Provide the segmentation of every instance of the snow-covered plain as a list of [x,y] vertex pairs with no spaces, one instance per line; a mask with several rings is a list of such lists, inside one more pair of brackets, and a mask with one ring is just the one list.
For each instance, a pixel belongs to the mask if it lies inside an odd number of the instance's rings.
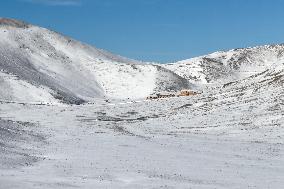
[[[80,43],[50,31],[13,20],[1,19],[0,32],[0,188],[138,188],[282,188],[284,184],[284,63],[284,45],[266,46],[220,52],[171,64],[146,64],[111,54]],[[201,93],[195,96],[145,101],[146,96],[156,92],[177,91],[183,88],[194,88]],[[42,42],[32,43],[35,39]]]

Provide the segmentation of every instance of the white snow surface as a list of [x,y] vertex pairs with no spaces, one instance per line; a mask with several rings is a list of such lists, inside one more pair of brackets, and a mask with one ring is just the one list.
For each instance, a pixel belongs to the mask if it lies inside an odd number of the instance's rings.
[[[0,91],[1,101],[12,102],[22,102],[37,103],[39,102],[58,104],[60,103],[60,101],[53,98],[53,96],[49,93],[51,93],[50,89],[43,86],[39,87],[36,87],[27,82],[23,80],[18,80],[17,77],[6,73],[0,72],[0,86],[1,90]],[[18,95],[18,94],[22,94],[23,95]]]
[[[268,189],[283,188],[284,184],[284,54],[284,45],[273,45],[219,52],[175,63],[162,65],[156,64],[144,64],[99,50],[50,31],[14,20],[0,19],[0,114],[0,189],[20,189],[103,188],[206,188],[231,189],[247,188]],[[185,87],[198,89],[200,94],[193,96],[151,100],[144,99],[148,94],[166,91],[177,91]]]

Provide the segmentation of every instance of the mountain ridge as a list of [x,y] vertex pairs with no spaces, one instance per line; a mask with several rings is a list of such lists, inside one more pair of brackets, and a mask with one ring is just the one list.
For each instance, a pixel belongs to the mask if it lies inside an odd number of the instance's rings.
[[[267,45],[254,47],[233,49],[228,51],[219,51],[206,55],[167,64],[145,63],[130,59],[110,53],[104,50],[96,48],[42,27],[34,26],[25,22],[12,19],[0,18],[0,87],[8,90],[0,92],[0,99],[7,101],[19,101],[30,102],[80,104],[93,101],[98,98],[105,99],[109,98],[120,99],[138,99],[145,98],[152,94],[163,92],[175,92],[185,89],[196,89],[200,90],[208,85],[223,85],[247,78],[278,66],[282,67],[281,62],[284,62],[284,44]],[[21,90],[27,91],[22,95]]]
[[[188,81],[169,70],[165,72],[156,65],[143,63],[116,55],[80,42],[46,29],[19,21],[6,19],[2,19],[0,27],[0,68],[3,74],[10,73],[1,78],[0,86],[10,86],[11,91],[1,96],[2,100],[10,100],[21,101],[32,96],[31,101],[43,101],[42,96],[49,96],[47,102],[54,103],[62,102],[70,104],[79,104],[92,101],[97,98],[120,98],[124,99],[128,98],[135,99],[144,98],[160,89],[167,90],[189,88],[193,86]],[[26,88],[26,94],[16,94],[17,88]],[[38,97],[33,95],[35,90],[42,95]],[[52,101],[50,96],[55,97]],[[31,84],[33,89],[29,89]]]
[[238,80],[246,78],[270,68],[274,64],[280,65],[280,64],[284,59],[284,44],[279,44],[275,45],[267,45],[254,47],[233,49],[228,51],[220,51],[216,52],[206,55],[184,60],[173,63],[165,64],[164,67],[173,71],[179,75],[187,79],[191,82],[199,84],[214,84],[230,82],[234,80]]

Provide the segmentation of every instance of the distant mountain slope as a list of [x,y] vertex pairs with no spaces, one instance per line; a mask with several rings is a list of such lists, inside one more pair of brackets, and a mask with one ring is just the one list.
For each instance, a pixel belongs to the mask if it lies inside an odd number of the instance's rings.
[[0,95],[0,100],[15,101],[55,103],[63,102],[73,104],[80,104],[84,102],[91,101],[95,98],[143,98],[161,89],[166,90],[188,88],[193,86],[188,81],[169,70],[161,69],[160,66],[143,63],[112,54],[103,50],[97,49],[64,36],[52,31],[15,20],[2,18],[0,21],[0,86],[1,90]]
[[172,71],[194,83],[203,84],[224,83],[246,78],[247,77],[254,75],[271,68],[273,65],[277,65],[284,62],[284,45],[283,44],[279,45],[269,45],[250,48],[240,49],[236,49],[225,52],[218,52],[203,56],[186,60],[181,61],[176,63],[163,65],[166,68],[172,70]]
[[284,45],[269,45],[257,47],[241,49],[236,49],[225,52],[218,52],[199,57],[168,64],[155,64],[145,63],[115,55],[108,52],[82,43],[59,34],[55,32],[20,21],[9,19],[0,18],[0,101],[32,102],[43,103],[59,103],[80,104],[86,102],[92,101],[97,98],[102,98],[135,99],[144,98],[154,93],[169,91],[178,91],[182,89],[191,89],[209,84],[225,85],[239,81],[259,74],[263,72],[272,72],[282,66],[284,62]]

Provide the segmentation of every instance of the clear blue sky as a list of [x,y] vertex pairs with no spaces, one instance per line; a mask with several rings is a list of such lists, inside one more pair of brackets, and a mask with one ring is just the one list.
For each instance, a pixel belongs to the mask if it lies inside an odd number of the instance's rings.
[[117,54],[136,59],[148,61],[170,62],[205,54],[219,50],[276,43],[284,43],[284,0],[1,0],[0,11],[0,16],[19,19],[38,25],[49,28],[100,48],[105,49]]

